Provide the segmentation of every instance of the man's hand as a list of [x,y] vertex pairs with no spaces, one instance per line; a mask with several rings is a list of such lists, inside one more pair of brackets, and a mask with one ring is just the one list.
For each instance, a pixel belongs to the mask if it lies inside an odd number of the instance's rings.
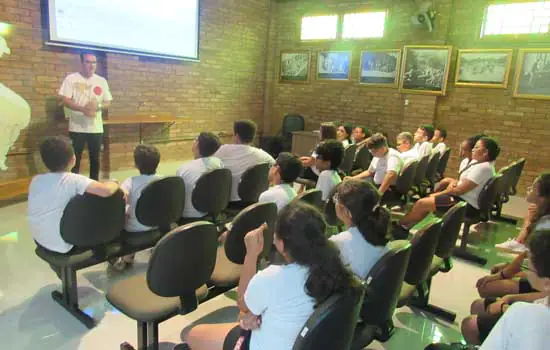
[[527,221],[530,223],[534,222],[536,220],[537,212],[537,205],[535,204],[529,204],[528,209],[528,213],[526,218],[526,222]]
[[497,281],[502,279],[500,273],[496,273],[491,275],[485,276],[479,279],[476,284],[476,288],[480,289],[483,288],[489,283],[493,281]]
[[246,248],[247,255],[252,255],[250,256],[258,257],[263,251],[264,242],[263,231],[267,228],[267,224],[265,223],[259,227],[247,233],[244,239]]
[[261,316],[256,316],[249,312],[248,313],[244,313],[239,316],[239,324],[242,329],[247,330],[253,330],[259,328],[261,324]]
[[84,106],[84,110],[83,112],[85,116],[90,117],[95,117],[98,110],[98,103],[96,99],[92,99]]
[[491,315],[500,315],[506,311],[509,305],[510,304],[506,303],[504,299],[498,297],[497,301],[489,305],[486,311]]
[[498,263],[500,264],[495,264],[491,269],[490,271],[492,275],[493,274],[500,273],[505,267],[509,265],[508,263]]
[[304,167],[311,167],[313,164],[313,157],[300,157],[300,161],[301,161]]

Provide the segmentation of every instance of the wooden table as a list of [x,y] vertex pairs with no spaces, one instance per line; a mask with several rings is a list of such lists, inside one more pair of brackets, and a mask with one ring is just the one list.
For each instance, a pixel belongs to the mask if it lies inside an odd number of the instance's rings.
[[292,153],[301,156],[306,156],[311,155],[312,151],[319,142],[319,131],[297,131],[292,133]]
[[122,125],[139,124],[139,144],[143,143],[142,136],[142,128],[144,124],[171,124],[167,126],[169,126],[177,122],[181,122],[184,120],[181,118],[177,118],[171,115],[152,115],[148,116],[126,116],[116,117],[114,116],[104,120],[103,124],[107,126],[116,125]]

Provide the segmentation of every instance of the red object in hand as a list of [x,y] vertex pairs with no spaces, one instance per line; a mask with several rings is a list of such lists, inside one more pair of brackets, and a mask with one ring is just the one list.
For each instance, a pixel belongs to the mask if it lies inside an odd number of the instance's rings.
[[102,88],[98,86],[95,86],[93,90],[94,94],[98,96],[102,94]]

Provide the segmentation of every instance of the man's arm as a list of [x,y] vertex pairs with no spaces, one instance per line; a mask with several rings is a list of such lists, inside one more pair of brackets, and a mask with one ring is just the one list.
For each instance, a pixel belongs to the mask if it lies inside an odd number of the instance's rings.
[[87,187],[86,192],[88,193],[102,197],[109,197],[115,193],[119,188],[118,184],[114,182],[107,182],[103,183],[96,181],[94,181]]
[[457,184],[457,186],[450,186],[445,190],[440,193],[441,194],[445,194],[455,196],[459,196],[464,194],[472,190],[478,186],[479,185],[470,180],[466,179],[460,181],[460,184]]
[[379,188],[379,192],[382,194],[394,183],[397,178],[397,173],[394,171],[388,171],[385,176],[383,181]]
[[368,177],[370,177],[374,175],[374,173],[369,170],[366,170],[354,176],[349,177],[349,178],[356,179],[362,179]]
[[87,109],[86,110],[85,106],[81,106],[74,102],[71,98],[64,96],[60,95],[60,97],[62,100],[64,106],[72,110],[80,112],[85,113]]

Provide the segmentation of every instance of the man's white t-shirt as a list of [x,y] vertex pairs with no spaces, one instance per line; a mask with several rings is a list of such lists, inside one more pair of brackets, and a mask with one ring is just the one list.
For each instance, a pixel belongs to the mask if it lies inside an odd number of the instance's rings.
[[417,149],[413,148],[410,149],[410,150],[403,152],[400,153],[400,157],[403,159],[403,163],[406,164],[414,160],[418,160],[419,158],[419,154]]
[[536,350],[547,350],[550,346],[550,307],[549,309],[547,298],[537,300],[533,303],[518,302],[513,304],[504,314],[497,323],[481,346],[479,350],[517,350],[521,349]]
[[271,155],[261,149],[249,145],[239,144],[225,144],[220,147],[214,156],[220,158],[225,168],[229,169],[232,173],[232,178],[231,201],[239,201],[238,188],[243,173],[248,169],[258,164],[266,163],[270,165],[275,164],[275,161]]
[[478,200],[480,194],[486,182],[490,180],[496,173],[492,162],[487,162],[477,163],[474,159],[469,166],[465,167],[460,175],[459,180],[457,185],[460,186],[462,180],[467,179],[477,184],[475,188],[468,192],[459,196],[463,199],[476,209],[479,209]]
[[374,173],[374,183],[378,185],[382,184],[387,172],[394,171],[398,176],[403,165],[403,160],[397,150],[389,148],[387,153],[382,157],[374,157],[369,167],[369,172]]
[[340,250],[342,260],[344,264],[349,266],[352,271],[360,278],[364,280],[372,268],[381,257],[387,252],[387,248],[384,246],[375,246],[366,241],[366,240],[357,227],[350,227],[348,230],[332,236],[328,239],[336,243]]
[[431,155],[432,149],[433,149],[433,145],[431,142],[425,141],[427,142],[417,143],[415,144],[414,148],[417,149],[419,156],[419,158],[423,158],[424,156]]
[[329,198],[331,192],[335,186],[342,182],[341,178],[336,170],[323,170],[319,175],[316,185],[316,189],[321,190],[322,194],[322,200],[326,202]]
[[61,219],[66,206],[73,197],[84,194],[89,186],[94,181],[84,176],[67,172],[58,172],[56,173],[48,173],[35,176],[31,182],[29,189],[28,204],[28,218],[31,232],[33,239],[46,249],[60,253],[66,253],[74,247],[62,239],[60,229]]
[[438,152],[440,153],[440,157],[442,157],[444,154],[447,148],[444,142],[440,142],[434,147],[433,147],[432,151],[433,153]]
[[252,331],[250,350],[291,350],[301,329],[314,310],[315,300],[306,294],[305,283],[309,273],[309,268],[296,264],[272,265],[259,272],[251,279],[244,296],[245,304],[254,315],[262,316],[261,327]]
[[176,175],[182,178],[185,184],[185,200],[184,209],[182,215],[185,218],[198,218],[207,215],[195,209],[192,203],[192,193],[195,187],[196,183],[203,174],[209,171],[222,168],[224,167],[220,159],[216,157],[204,157],[187,162],[181,165],[179,169],[177,170]]
[[260,196],[258,200],[259,203],[267,203],[272,202],[276,204],[278,213],[298,195],[291,184],[280,184],[271,187],[267,190],[263,192]]
[[135,211],[140,197],[144,188],[149,184],[154,181],[163,177],[159,175],[140,175],[138,176],[130,177],[123,181],[120,186],[127,194],[126,216],[125,231],[130,232],[137,232],[148,231],[154,229],[151,227],[145,226],[138,221]]
[[[68,75],[64,80],[59,91],[59,95],[72,99],[77,105],[84,106],[94,99],[99,103],[103,103],[112,100],[112,96],[106,79],[96,74],[89,78],[85,78],[79,72]],[[81,133],[103,133],[103,128],[102,111],[98,110],[95,117],[87,117],[82,112],[73,110],[66,107],[64,109],[66,119],[69,119],[69,131]]]

